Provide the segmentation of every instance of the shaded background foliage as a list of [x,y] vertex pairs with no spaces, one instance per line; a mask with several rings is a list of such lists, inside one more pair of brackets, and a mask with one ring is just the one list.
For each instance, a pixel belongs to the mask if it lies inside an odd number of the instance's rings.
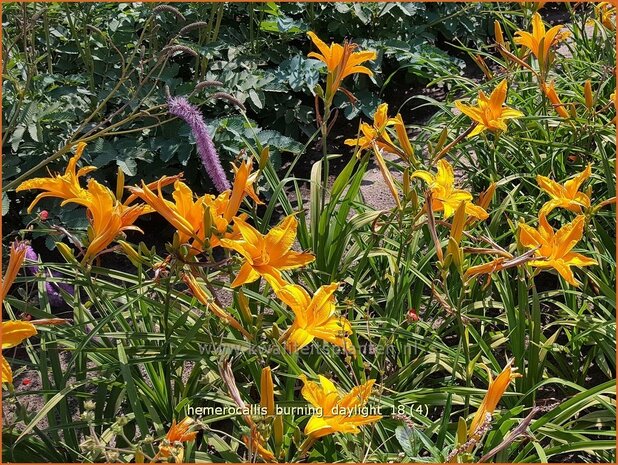
[[[315,128],[314,105],[310,94],[319,77],[318,62],[305,58],[310,46],[306,32],[314,29],[320,36],[338,41],[348,38],[380,52],[373,66],[375,78],[358,77],[350,88],[359,100],[354,105],[339,96],[346,120],[363,114],[368,118],[384,95],[409,95],[443,73],[461,73],[464,61],[453,56],[454,49],[446,42],[481,43],[489,27],[483,12],[489,9],[483,4],[386,3],[338,4],[267,3],[261,4],[177,4],[185,19],[165,10],[158,13],[152,24],[146,24],[157,4],[142,5],[105,3],[27,4],[9,3],[3,7],[3,166],[3,186],[55,153],[72,138],[84,136],[98,123],[113,115],[116,122],[137,109],[147,109],[165,103],[166,85],[173,96],[190,94],[200,80],[220,80],[222,89],[246,104],[247,120],[229,102],[207,98],[216,91],[206,87],[192,96],[205,114],[216,145],[227,164],[256,133],[261,143],[269,145],[275,161],[283,153],[296,153]],[[110,180],[117,166],[125,172],[129,183],[134,176],[149,181],[173,170],[183,171],[191,184],[211,188],[201,169],[189,128],[180,120],[170,120],[163,113],[152,119],[143,114],[121,126],[122,133],[94,140],[89,146],[83,161],[101,168],[94,177]],[[178,51],[144,84],[139,81],[154,68],[163,48],[170,43],[187,46],[196,56]],[[12,210],[11,230],[19,225],[18,213],[25,213],[19,200],[11,206],[11,195],[3,194],[3,216]],[[133,66],[139,68],[115,91],[114,87],[125,75],[122,64],[134,53],[138,54]],[[87,125],[82,125],[102,101],[108,99]],[[71,225],[78,226],[67,211],[61,219]],[[47,168],[58,171],[62,161],[50,163]]]

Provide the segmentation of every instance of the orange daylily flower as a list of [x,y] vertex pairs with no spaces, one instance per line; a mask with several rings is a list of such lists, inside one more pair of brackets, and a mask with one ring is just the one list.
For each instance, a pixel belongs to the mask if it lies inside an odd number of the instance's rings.
[[88,185],[88,195],[65,200],[62,205],[71,202],[86,206],[91,225],[88,231],[89,245],[84,257],[84,262],[89,262],[112,242],[124,230],[136,230],[142,232],[139,228],[132,225],[140,216],[151,211],[147,205],[141,204],[128,206],[119,202],[110,190],[91,178]]
[[468,438],[475,438],[478,429],[486,420],[487,414],[493,414],[499,402],[511,381],[518,377],[521,377],[521,374],[516,373],[517,368],[512,367],[512,361],[509,361],[504,369],[494,380],[490,371],[488,369],[489,380],[489,384],[487,392],[474,416],[468,431]]
[[466,214],[479,220],[484,220],[490,215],[481,207],[472,203],[472,196],[469,192],[454,187],[454,172],[452,167],[446,160],[442,159],[437,162],[437,172],[435,175],[425,170],[418,170],[412,173],[412,177],[419,178],[428,183],[428,187],[432,194],[432,211],[444,211],[444,218],[448,218],[453,215],[461,202],[465,202],[465,210]]
[[524,46],[529,49],[539,62],[543,76],[545,75],[549,66],[554,58],[552,48],[557,43],[566,39],[571,34],[567,31],[562,33],[563,25],[557,25],[546,31],[545,26],[539,13],[535,13],[532,18],[532,32],[522,31],[516,31],[514,39],[515,43]]
[[456,108],[469,117],[478,125],[469,133],[467,137],[472,137],[482,132],[487,129],[491,131],[507,131],[506,120],[521,117],[524,113],[504,105],[507,94],[507,81],[503,80],[494,90],[489,97],[482,91],[479,91],[478,101],[476,106],[471,106],[464,104],[459,100],[455,101]]
[[365,74],[373,77],[372,71],[361,64],[369,60],[376,60],[377,54],[372,51],[367,51],[355,52],[357,45],[349,42],[346,40],[343,45],[333,43],[329,46],[316,36],[316,34],[311,31],[307,33],[312,41],[320,52],[310,52],[307,56],[320,60],[326,64],[328,73],[326,88],[326,101],[330,104],[335,94],[339,89],[344,78],[353,74]]
[[554,268],[569,284],[577,287],[581,284],[575,279],[571,266],[579,267],[597,265],[597,261],[570,250],[582,239],[585,217],[581,215],[574,220],[555,232],[547,220],[545,214],[539,214],[539,228],[535,229],[525,224],[520,225],[519,240],[524,247],[531,248],[538,248],[535,253],[535,260],[529,261],[530,265],[542,269]]
[[208,194],[196,198],[192,190],[184,183],[177,178],[174,183],[173,202],[164,198],[161,189],[168,182],[166,177],[159,180],[156,193],[148,186],[142,183],[142,187],[129,187],[133,195],[142,199],[177,229],[179,240],[181,244],[192,242],[192,247],[201,249],[205,243],[206,235],[211,231],[206,231],[205,217],[208,209],[209,215],[209,221],[214,229],[209,239],[212,247],[219,245],[219,237],[238,238],[238,230],[228,231],[233,217],[237,214],[244,196],[248,194],[251,198],[259,200],[252,185],[256,177],[251,175],[252,161],[247,161],[240,164],[238,168],[234,167],[235,177],[233,188],[223,192],[216,197]]
[[2,300],[3,302],[18,273],[24,261],[27,248],[27,243],[24,241],[19,241],[15,240],[11,245],[8,264],[1,282],[2,292]]
[[[7,321],[3,321],[0,326],[1,332],[2,350],[14,347],[21,343],[24,340],[32,336],[37,334],[37,330],[33,324],[29,322],[17,320],[11,320]],[[13,376],[11,368],[5,358],[0,353],[1,379],[2,383],[13,383]]]
[[360,432],[360,426],[371,424],[381,419],[382,415],[362,415],[357,412],[367,404],[375,380],[368,380],[365,384],[353,388],[349,393],[342,395],[331,381],[319,374],[320,383],[309,381],[305,375],[299,375],[304,384],[301,392],[302,396],[314,407],[322,411],[322,416],[314,415],[309,419],[304,431],[312,441],[313,440],[338,432],[356,434]]
[[179,239],[182,244],[187,243],[191,238],[195,238],[200,243],[204,241],[204,232],[202,228],[204,220],[204,207],[207,195],[195,199],[192,191],[186,184],[179,180],[174,181],[174,190],[172,194],[174,201],[170,201],[164,198],[161,190],[162,184],[166,179],[164,176],[159,182],[156,193],[143,183],[141,188],[133,187],[128,188],[135,195],[143,200],[154,210],[166,219],[171,225],[177,229]]
[[[243,188],[244,194],[248,196],[258,205],[263,205],[264,203],[259,197],[255,190],[254,185],[260,172],[258,171],[251,173],[252,163],[249,159],[237,167],[232,163],[233,170],[235,174],[235,186],[237,182],[239,185],[244,184]],[[246,180],[242,179],[245,175],[241,171],[247,171]],[[233,216],[238,211],[239,205],[238,206],[232,215]]]
[[184,446],[182,443],[195,440],[198,431],[191,431],[196,421],[189,417],[185,417],[180,423],[177,423],[175,418],[163,441],[159,446],[159,450],[155,458],[155,460],[161,457],[167,459],[171,457],[173,458],[175,463],[183,463],[184,457]]
[[355,351],[349,336],[353,331],[349,322],[345,317],[335,315],[336,305],[334,294],[338,287],[338,282],[320,287],[312,298],[301,286],[290,284],[275,290],[277,297],[289,306],[295,314],[295,319],[292,325],[286,332],[282,338],[286,338],[286,348],[291,352],[295,352],[308,344],[315,338],[321,339],[343,348],[346,352],[354,354]]
[[616,12],[616,7],[610,2],[600,2],[594,6],[595,14],[603,26],[611,31],[615,30],[616,26],[615,18]]
[[591,165],[589,164],[586,169],[563,184],[558,183],[545,176],[537,175],[537,182],[541,189],[550,195],[551,199],[542,206],[541,211],[542,214],[547,215],[555,208],[560,207],[576,213],[582,213],[582,207],[586,209],[590,207],[591,201],[588,195],[579,191],[581,186],[591,175]]
[[[89,245],[84,258],[85,262],[91,261],[94,257],[112,242],[120,232],[130,229],[140,230],[132,225],[138,217],[151,211],[147,206],[142,204],[129,206],[130,198],[123,205],[110,190],[93,179],[89,180],[87,189],[82,188],[79,183],[79,178],[95,169],[91,166],[82,168],[76,172],[76,164],[81,156],[86,145],[85,143],[78,143],[76,153],[70,160],[64,175],[47,178],[38,178],[26,181],[19,186],[16,190],[37,189],[43,189],[47,192],[40,194],[30,206],[29,211],[42,197],[58,197],[63,199],[62,206],[68,203],[75,203],[86,207],[91,226],[88,232]],[[119,174],[118,182],[121,193],[124,177]]]
[[566,109],[564,104],[561,101],[557,94],[553,80],[546,85],[543,81],[540,85],[543,92],[547,97],[552,104],[554,108],[559,115],[564,118],[570,118],[570,114]]
[[287,285],[281,275],[281,271],[297,268],[312,262],[316,257],[309,253],[292,251],[291,248],[296,238],[297,222],[294,216],[290,215],[284,219],[275,227],[270,230],[266,235],[262,234],[239,217],[234,217],[234,222],[238,229],[242,238],[240,240],[224,239],[219,240],[222,246],[234,250],[243,256],[245,261],[231,286],[236,287],[256,281],[261,275],[274,289]]
[[25,181],[16,188],[16,192],[32,189],[44,190],[44,192],[38,195],[30,205],[27,210],[29,214],[33,208],[42,198],[49,197],[57,197],[65,200],[88,195],[86,191],[80,185],[79,178],[95,170],[95,166],[87,166],[80,169],[76,172],[76,166],[78,161],[81,157],[86,146],[83,142],[77,143],[75,155],[69,161],[64,175],[54,175],[47,178],[36,178]]
[[[361,134],[363,135],[356,139],[345,139],[344,144],[351,146],[358,146],[360,151],[372,148],[374,141],[379,148],[387,152],[398,154],[404,159],[408,160],[414,157],[413,149],[410,141],[402,118],[400,114],[393,118],[388,118],[388,104],[382,103],[377,108],[373,118],[373,126],[363,122],[360,127]],[[393,126],[396,131],[399,147],[395,145],[386,129],[388,126]]]

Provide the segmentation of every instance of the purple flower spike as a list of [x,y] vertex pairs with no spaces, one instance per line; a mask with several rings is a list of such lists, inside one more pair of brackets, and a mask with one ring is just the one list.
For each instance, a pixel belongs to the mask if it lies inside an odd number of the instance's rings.
[[202,115],[199,109],[191,104],[185,97],[172,97],[168,99],[168,109],[169,113],[182,119],[189,125],[195,138],[202,163],[218,191],[222,192],[231,188],[220,160],[208,131]]

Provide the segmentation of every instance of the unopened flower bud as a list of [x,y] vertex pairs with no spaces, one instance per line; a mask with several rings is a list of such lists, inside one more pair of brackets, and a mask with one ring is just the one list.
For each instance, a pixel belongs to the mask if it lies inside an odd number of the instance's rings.
[[83,407],[85,411],[91,411],[95,410],[96,406],[96,404],[95,402],[91,400],[87,400],[86,402],[85,400]]
[[419,317],[416,311],[416,309],[412,308],[410,308],[407,313],[406,318],[406,319],[410,324],[415,323],[418,321],[419,321]]

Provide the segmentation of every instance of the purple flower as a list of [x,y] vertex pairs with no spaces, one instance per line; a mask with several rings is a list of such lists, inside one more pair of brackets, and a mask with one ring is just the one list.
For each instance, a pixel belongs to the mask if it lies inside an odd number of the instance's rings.
[[[64,301],[60,295],[59,288],[72,295],[74,294],[73,286],[63,283],[54,283],[46,281],[45,283],[45,287],[48,297],[48,301],[52,307],[58,307],[63,305]],[[29,244],[26,250],[25,258],[30,262],[39,263],[39,256]],[[28,273],[32,275],[39,273],[39,265],[33,264],[27,267]],[[47,275],[51,277],[60,277],[59,273],[47,271]]]
[[169,113],[182,119],[189,125],[195,138],[202,163],[218,191],[223,192],[231,187],[213,143],[208,131],[202,115],[199,109],[191,104],[185,97],[170,97],[168,100],[168,109]]
[[[38,255],[30,245],[27,245],[26,248],[25,258],[29,261],[38,263],[39,261],[39,257]],[[33,275],[38,273],[39,269],[38,265],[29,265],[31,266],[27,266],[27,269],[28,273]]]

